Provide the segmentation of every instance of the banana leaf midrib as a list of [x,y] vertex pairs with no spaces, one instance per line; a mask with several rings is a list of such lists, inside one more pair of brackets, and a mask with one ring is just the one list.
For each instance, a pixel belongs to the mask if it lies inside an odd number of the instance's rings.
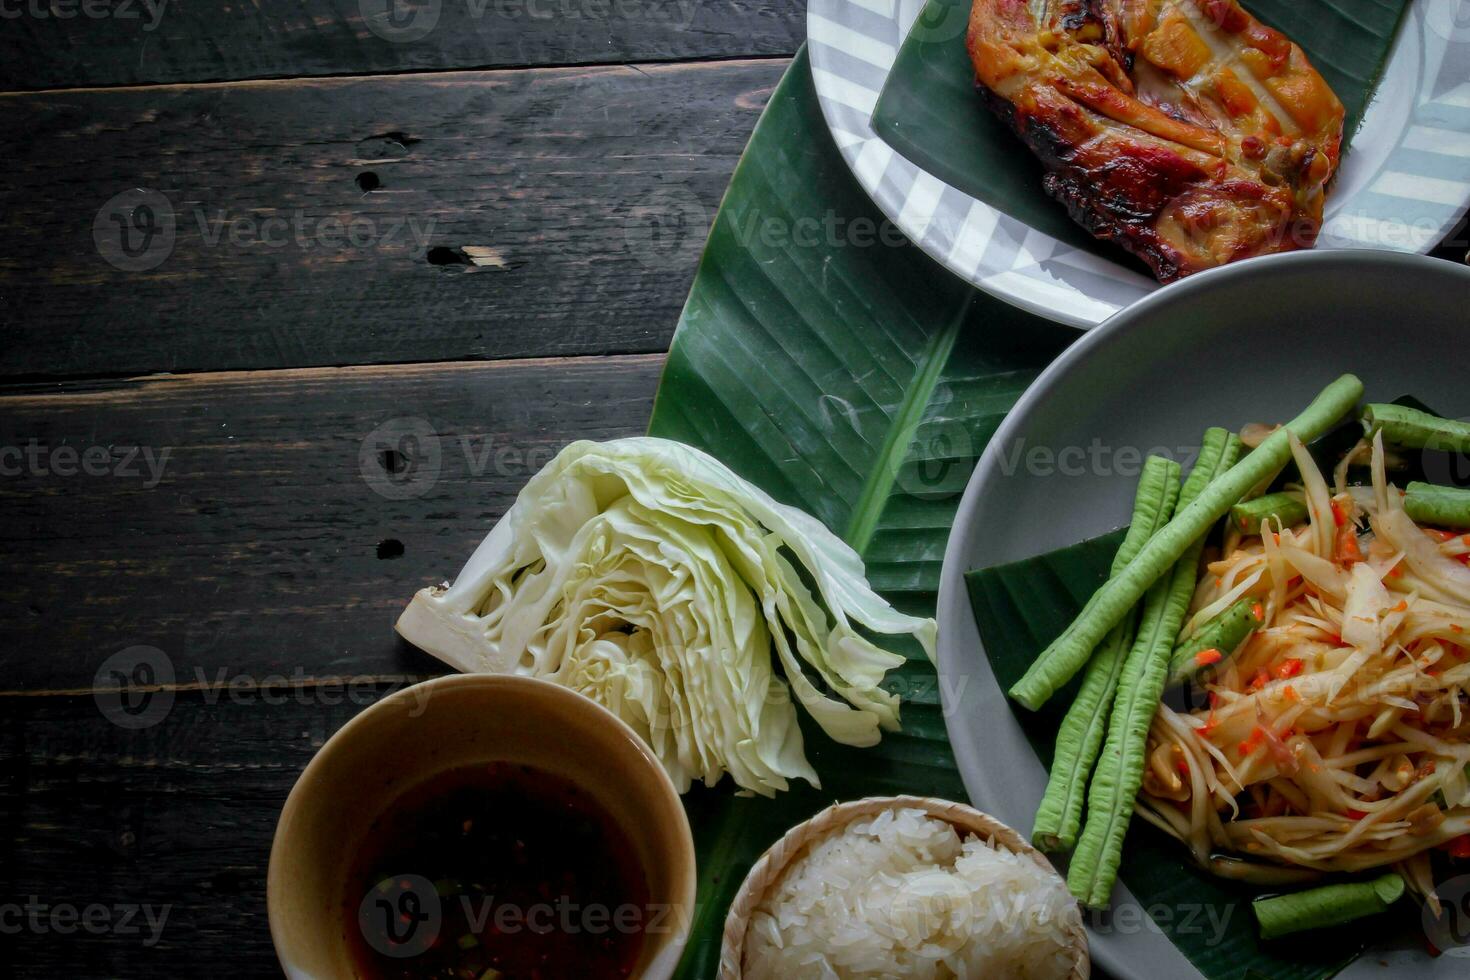
[[920,357],[918,370],[890,424],[882,446],[869,470],[869,475],[844,536],[848,543],[862,556],[868,549],[876,526],[886,507],[899,469],[909,453],[909,439],[933,393],[941,372],[947,363],[968,308],[965,303],[941,332],[936,334]]

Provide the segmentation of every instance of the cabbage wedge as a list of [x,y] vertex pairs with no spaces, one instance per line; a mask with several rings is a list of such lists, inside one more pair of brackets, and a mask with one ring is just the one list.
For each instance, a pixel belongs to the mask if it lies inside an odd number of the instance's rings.
[[699,450],[671,441],[642,436],[603,443],[574,442],[533,478],[466,563],[453,585],[423,589],[414,597],[395,627],[407,640],[461,671],[523,674],[552,680],[598,701],[632,726],[655,752],[682,793],[697,779],[714,786],[726,771],[740,788],[771,796],[797,777],[818,785],[818,777],[806,759],[794,702],[799,702],[827,735],[844,744],[868,747],[899,724],[899,698],[880,687],[887,673],[906,659],[873,643],[863,633],[913,636],[932,660],[936,623],[900,614],[870,588],[860,556],[816,519],[773,498]]

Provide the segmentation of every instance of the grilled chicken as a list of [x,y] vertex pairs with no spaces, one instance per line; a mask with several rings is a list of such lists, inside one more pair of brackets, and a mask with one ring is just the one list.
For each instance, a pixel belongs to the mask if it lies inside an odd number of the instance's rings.
[[1068,207],[1073,218],[1096,237],[1118,244],[1143,260],[1163,282],[1243,258],[1313,246],[1320,229],[1326,186],[1338,164],[1345,112],[1341,103],[1295,43],[1256,20],[1232,0],[974,0],[967,41],[979,88],[993,109],[1045,164],[1045,190]]

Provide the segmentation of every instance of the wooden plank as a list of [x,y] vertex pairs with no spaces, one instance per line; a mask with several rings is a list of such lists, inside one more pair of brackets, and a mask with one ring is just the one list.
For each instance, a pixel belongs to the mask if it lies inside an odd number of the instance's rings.
[[566,69],[82,91],[0,97],[9,132],[6,180],[0,188],[0,318],[6,325],[0,376],[39,378],[657,351],[665,350],[722,191],[784,62],[746,62]]
[[[117,728],[88,697],[0,697],[0,856],[0,906],[6,917],[6,977],[208,977],[226,963],[228,976],[278,976],[266,918],[265,874],[276,820],[294,781],[319,746],[358,710],[400,685],[391,683],[213,695],[181,694],[156,724],[140,728]],[[75,916],[95,906],[92,930],[77,928]]]
[[86,385],[42,386],[0,396],[0,629],[4,690],[89,690],[106,658],[139,645],[162,651],[159,681],[195,687],[253,678],[439,671],[437,663],[396,638],[391,625],[415,590],[451,577],[531,475],[574,438],[605,439],[644,432],[663,357],[648,356],[194,375]]
[[804,4],[796,0],[279,0],[251,3],[209,0],[6,0],[0,4],[0,89],[15,90],[505,67],[792,55],[804,37]]

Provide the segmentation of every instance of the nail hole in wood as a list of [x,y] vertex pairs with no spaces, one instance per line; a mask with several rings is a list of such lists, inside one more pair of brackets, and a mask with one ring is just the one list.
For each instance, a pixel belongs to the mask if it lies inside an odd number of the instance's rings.
[[403,472],[407,469],[408,463],[407,457],[397,450],[387,449],[382,452],[379,459],[380,465],[385,472],[391,475],[395,475]]
[[427,253],[427,260],[431,265],[440,266],[468,264],[468,260],[461,251],[445,246],[436,246],[429,249]]
[[384,539],[378,543],[376,551],[378,560],[389,560],[401,557],[405,553],[405,548],[402,542],[396,539]]
[[364,194],[373,191],[381,186],[381,180],[375,172],[371,171],[364,171],[355,177],[355,182],[357,186]]

